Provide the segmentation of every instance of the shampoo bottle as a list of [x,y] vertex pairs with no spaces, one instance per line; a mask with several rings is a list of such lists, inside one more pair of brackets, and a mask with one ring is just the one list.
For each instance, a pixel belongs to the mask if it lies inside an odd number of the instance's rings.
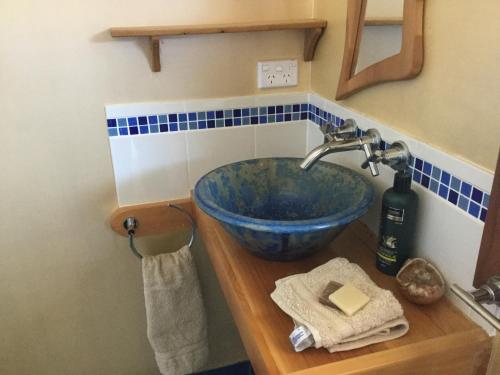
[[391,276],[395,276],[406,260],[411,256],[414,244],[414,238],[418,200],[418,196],[411,188],[411,174],[404,171],[398,171],[394,178],[394,186],[385,191],[383,197],[379,239],[376,262],[377,269]]

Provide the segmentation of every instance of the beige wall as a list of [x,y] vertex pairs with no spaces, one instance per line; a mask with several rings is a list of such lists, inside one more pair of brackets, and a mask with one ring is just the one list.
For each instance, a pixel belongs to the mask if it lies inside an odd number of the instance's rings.
[[[234,0],[54,1],[2,0],[0,5],[0,137],[2,158],[0,190],[0,251],[0,371],[1,375],[46,374],[155,374],[155,364],[146,339],[140,265],[127,249],[125,240],[114,235],[107,226],[106,218],[117,205],[104,116],[104,104],[109,103],[252,94],[256,92],[255,75],[257,59],[301,57],[303,40],[300,31],[172,38],[162,41],[163,72],[151,74],[143,44],[133,40],[110,40],[106,31],[111,25],[189,23],[274,18],[296,18],[312,16],[312,0]],[[223,319],[229,319],[218,291],[211,293],[210,309],[223,329],[215,333],[222,345],[212,362],[219,363],[242,355],[229,345],[238,341]],[[205,289],[210,293],[217,286],[205,260],[199,258]],[[301,90],[309,90],[309,64],[301,64]]]
[[[365,90],[342,102],[346,106],[368,115],[416,138],[493,171],[498,152],[500,137],[500,86],[497,79],[500,74],[500,24],[497,19],[500,12],[500,2],[496,0],[486,0],[479,2],[464,0],[426,1],[425,16],[425,60],[422,72],[415,80],[381,84]],[[312,74],[311,85],[314,92],[334,100],[342,59],[345,31],[346,0],[315,0],[315,16],[328,17],[329,25],[316,53],[316,57],[312,64]]]

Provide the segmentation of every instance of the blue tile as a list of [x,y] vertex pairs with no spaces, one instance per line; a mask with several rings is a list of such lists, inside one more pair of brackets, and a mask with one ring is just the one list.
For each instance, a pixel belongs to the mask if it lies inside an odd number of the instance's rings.
[[239,126],[243,123],[242,122],[241,118],[235,118],[234,121],[234,126]]
[[170,124],[171,123],[176,123],[178,120],[177,114],[169,114],[168,116]]
[[283,106],[279,105],[281,106],[276,106],[276,113],[278,114],[282,114],[284,109]]
[[422,175],[421,183],[424,187],[428,188],[430,183],[430,177],[429,177],[426,175]]
[[129,127],[129,131],[130,135],[134,135],[138,134],[139,131],[137,126],[131,126],[133,127]]
[[471,215],[477,218],[478,217],[480,212],[480,208],[477,204],[472,201],[470,201],[470,203],[468,211]]
[[259,116],[259,123],[262,124],[266,124],[267,122],[267,116],[265,115],[261,115],[263,116]]
[[241,109],[234,109],[233,112],[233,116],[236,117],[240,117],[242,116],[242,112]]
[[459,190],[460,192],[460,187],[461,181],[457,178],[453,176],[452,175],[451,181],[451,185],[450,183],[451,188],[452,188],[458,192]]
[[278,114],[277,116],[276,114],[276,122],[283,122],[283,118],[284,119],[282,114]]
[[178,131],[178,128],[177,123],[172,123],[170,124],[169,125],[169,131],[173,132]]
[[179,113],[178,116],[178,120],[179,124],[181,122],[187,122],[187,114],[185,113]]
[[117,136],[118,134],[118,130],[115,128],[109,128],[108,131],[108,136],[113,137],[113,136]]
[[335,120],[335,124],[338,126],[342,125],[344,122],[344,120],[339,117],[336,117]]
[[381,140],[380,145],[381,146],[379,146],[381,150],[386,150],[386,145],[385,141]]
[[484,193],[483,196],[483,203],[482,203],[484,207],[488,207],[489,205],[489,203],[490,195],[486,193]]
[[293,112],[300,112],[300,105],[298,104],[294,104],[292,107]]
[[242,125],[249,125],[250,123],[250,118],[248,117],[243,117],[242,120]]
[[276,116],[274,115],[269,115],[268,118],[268,123],[272,123],[276,122]]
[[417,171],[422,171],[423,167],[423,161],[421,159],[417,158],[415,158],[415,169],[419,170]]
[[150,133],[158,133],[159,131],[159,126],[157,125],[150,125]]
[[232,110],[225,110],[224,113],[224,118],[232,118]]
[[152,116],[148,116],[148,122],[150,125],[154,124],[158,124],[158,116],[154,116],[156,115]]
[[217,119],[216,121],[215,119],[215,124],[216,128],[219,128],[224,127],[224,120],[222,119]]
[[119,127],[119,132],[120,136],[123,136],[128,135],[128,128],[124,127],[120,128]]
[[224,112],[221,110],[217,111],[215,113],[216,118],[219,119],[223,118],[224,116]]
[[434,166],[433,165],[432,173],[432,177],[439,181],[440,179],[441,174],[441,170],[438,167]]
[[268,106],[268,110],[267,108],[268,114],[274,114],[276,113],[276,109],[275,106]]
[[202,120],[206,120],[206,112],[198,112],[197,114],[197,118],[199,121]]
[[259,115],[267,115],[267,107],[260,107],[259,110]]
[[457,204],[458,200],[458,193],[455,191],[450,189],[448,197],[448,201],[455,205]]
[[139,125],[147,125],[147,117],[145,116],[140,116],[139,118],[138,116],[138,121]]
[[185,122],[181,122],[183,123],[179,123],[179,130],[184,131],[188,129],[188,124]]
[[469,200],[462,195],[460,194],[459,196],[458,205],[461,209],[467,212],[469,203]]
[[163,124],[168,122],[168,118],[167,115],[159,115],[158,117],[160,125],[161,124]]
[[256,107],[252,107],[254,108],[250,108],[250,116],[258,116],[258,108]]
[[292,111],[292,106],[290,105],[285,105],[285,109],[284,107],[285,113],[291,113]]
[[253,125],[258,124],[258,117],[256,116],[252,116],[251,119],[251,124]]
[[225,120],[225,127],[232,127],[233,125],[233,120],[230,118],[226,119]]
[[420,183],[421,179],[421,175],[422,176],[420,171],[416,170],[414,170],[413,176],[413,180],[418,183]]
[[127,119],[125,118],[119,118],[118,121],[118,126],[121,127],[126,127],[127,125]]
[[149,129],[147,125],[143,125],[139,127],[140,133],[141,134],[147,134],[149,133]]
[[451,177],[449,173],[445,171],[442,171],[441,178],[441,183],[447,186],[449,186],[450,182],[450,177]]
[[191,121],[196,121],[197,119],[197,114],[193,112],[192,112],[188,114],[188,120]]
[[243,108],[242,111],[242,116],[247,117],[250,115],[250,109],[248,108]]
[[207,121],[199,121],[198,124],[198,129],[206,129],[207,127]]
[[307,120],[308,117],[308,113],[310,112],[301,112],[300,117],[301,120]]
[[482,203],[483,195],[482,191],[474,187],[473,186],[472,195],[472,201],[473,199],[476,203],[480,204]]
[[108,119],[107,122],[107,127],[110,128],[115,128],[117,127],[117,123],[116,119]]
[[471,193],[472,189],[472,186],[469,184],[465,182],[462,182],[461,188],[460,192],[465,196],[468,198],[470,198]]
[[285,121],[291,121],[291,115],[290,113],[286,113],[285,116]]
[[211,111],[207,112],[207,118],[208,120],[212,120],[215,119],[215,113],[214,111]]
[[424,160],[423,171],[423,172],[429,176],[431,176],[432,169],[432,165],[429,163],[425,161]]
[[480,220],[484,222],[486,221],[487,214],[488,210],[484,208],[482,208],[480,214]]
[[306,111],[307,113],[308,109],[308,104],[301,104],[300,107],[301,112]]
[[131,117],[127,119],[128,125],[131,126],[137,126],[137,118],[135,117]]
[[196,121],[193,121],[189,122],[188,126],[189,130],[195,130],[197,129],[197,125]]
[[443,197],[441,198],[447,199],[448,195],[449,188],[446,186],[442,184],[440,184],[439,191],[439,196]]
[[215,128],[215,121],[213,120],[208,120],[207,123],[207,127],[210,129]]
[[292,119],[293,121],[297,121],[300,120],[300,113],[293,113],[292,115]]
[[160,124],[160,132],[168,132],[169,130],[169,128],[167,124]]
[[316,107],[315,108],[315,112],[314,110],[315,115],[319,116],[320,110],[320,108]]

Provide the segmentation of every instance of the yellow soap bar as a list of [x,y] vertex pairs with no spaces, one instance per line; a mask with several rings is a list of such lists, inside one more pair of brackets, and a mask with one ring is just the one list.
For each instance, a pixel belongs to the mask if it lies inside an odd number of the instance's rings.
[[329,300],[334,304],[347,315],[351,316],[357,312],[369,302],[370,298],[365,294],[354,286],[350,284],[346,284],[340,288],[333,293],[329,295]]

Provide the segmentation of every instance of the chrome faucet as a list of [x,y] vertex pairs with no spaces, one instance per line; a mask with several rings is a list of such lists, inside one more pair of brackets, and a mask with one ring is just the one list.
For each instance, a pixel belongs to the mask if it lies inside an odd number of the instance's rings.
[[375,149],[378,149],[381,139],[379,132],[375,129],[370,129],[366,131],[366,135],[358,137],[355,136],[357,127],[353,119],[349,119],[340,127],[334,128],[333,123],[327,123],[320,128],[325,136],[325,143],[317,147],[308,153],[300,165],[302,169],[307,170],[313,166],[318,160],[327,155],[333,153],[356,150],[363,150],[366,156],[368,165],[373,176],[377,176],[379,173],[377,165],[373,157]]

